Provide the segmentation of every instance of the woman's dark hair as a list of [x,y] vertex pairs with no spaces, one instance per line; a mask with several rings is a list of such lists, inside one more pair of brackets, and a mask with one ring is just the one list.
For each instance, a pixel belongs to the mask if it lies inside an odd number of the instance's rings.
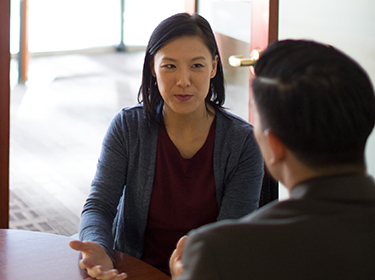
[[151,64],[156,53],[165,45],[172,40],[184,36],[199,36],[211,53],[213,59],[218,55],[217,72],[215,77],[211,79],[209,91],[205,100],[207,107],[207,103],[214,107],[222,107],[225,100],[224,81],[222,65],[216,41],[212,30],[209,23],[201,16],[197,14],[192,15],[185,13],[181,13],[172,16],[164,20],[156,27],[151,36],[147,45],[143,68],[142,79],[142,83],[138,95],[138,102],[143,102],[143,106],[146,117],[151,123],[159,123],[159,108],[163,105],[163,101],[156,83],[156,78],[152,75],[151,68]]
[[261,119],[262,129],[269,129],[278,136],[283,143],[298,157],[300,161],[312,167],[323,167],[345,165],[365,166],[364,155],[365,144],[374,126],[375,118],[375,103],[374,90],[368,76],[360,65],[343,53],[333,47],[310,41],[298,40],[284,40],[270,45],[262,54],[254,69],[256,77],[252,84],[254,97]]

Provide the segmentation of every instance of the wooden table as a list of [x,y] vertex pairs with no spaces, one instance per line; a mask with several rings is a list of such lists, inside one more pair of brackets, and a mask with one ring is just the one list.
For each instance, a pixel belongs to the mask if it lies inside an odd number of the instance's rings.
[[[18,230],[8,230],[0,229],[0,280],[38,280],[42,279],[57,280],[81,280],[86,278],[87,274],[79,268],[78,263],[80,257],[80,253],[71,249],[68,244],[72,238],[64,236],[46,233]],[[149,280],[171,280],[168,276],[151,266],[140,260],[123,253],[115,251],[115,259],[117,268],[121,272],[126,272],[129,280]]]

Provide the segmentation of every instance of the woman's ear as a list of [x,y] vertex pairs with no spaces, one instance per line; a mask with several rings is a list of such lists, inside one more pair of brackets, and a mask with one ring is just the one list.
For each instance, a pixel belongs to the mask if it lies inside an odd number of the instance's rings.
[[219,59],[218,55],[216,55],[214,61],[213,59],[212,70],[210,78],[211,78],[211,79],[215,77],[217,72],[217,67]]
[[281,162],[285,159],[286,153],[286,148],[285,144],[281,141],[279,137],[270,130],[269,130],[264,131],[264,132],[266,139],[267,144],[269,148],[270,153],[269,164],[274,165]]
[[153,58],[150,62],[150,67],[152,76],[156,78],[156,74],[154,68],[154,62]]

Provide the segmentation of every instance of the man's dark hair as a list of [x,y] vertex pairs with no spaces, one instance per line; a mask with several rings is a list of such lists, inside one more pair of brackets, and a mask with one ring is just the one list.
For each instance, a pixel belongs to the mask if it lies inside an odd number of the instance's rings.
[[209,23],[204,18],[197,14],[192,15],[185,13],[181,13],[172,16],[161,22],[155,29],[150,37],[146,51],[144,62],[142,78],[142,83],[138,95],[138,101],[143,103],[145,113],[148,120],[154,123],[159,121],[158,116],[158,108],[164,104],[156,83],[156,78],[152,75],[151,68],[151,64],[156,53],[164,46],[172,40],[184,36],[196,36],[200,37],[211,53],[214,60],[216,55],[218,57],[217,72],[215,77],[211,79],[209,91],[206,99],[206,103],[214,107],[221,107],[225,100],[224,81],[222,65],[216,41],[212,30]]
[[374,90],[367,74],[358,63],[333,47],[310,41],[295,40],[286,40],[273,43],[263,52],[254,69],[256,76],[252,83],[254,99],[261,117],[261,124],[263,129],[269,129],[278,136],[283,143],[295,154],[300,161],[312,167],[324,167],[340,165],[348,165],[365,166],[364,153],[366,141],[374,126],[375,118],[375,103]]

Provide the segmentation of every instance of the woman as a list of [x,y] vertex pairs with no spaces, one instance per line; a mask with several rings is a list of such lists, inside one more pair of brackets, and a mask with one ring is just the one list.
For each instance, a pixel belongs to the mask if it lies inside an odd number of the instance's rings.
[[146,51],[143,70],[143,76],[138,98],[143,105],[123,109],[114,118],[104,139],[96,173],[89,196],[83,210],[80,226],[80,239],[87,242],[71,242],[72,248],[82,251],[84,257],[80,262],[81,267],[87,269],[90,275],[102,279],[122,279],[123,275],[118,275],[112,264],[113,248],[141,259],[167,273],[169,258],[178,240],[190,230],[217,220],[241,217],[257,209],[263,174],[263,162],[250,124],[222,109],[225,98],[223,72],[217,45],[209,23],[199,15],[183,14],[175,15],[161,22],[151,36]]

